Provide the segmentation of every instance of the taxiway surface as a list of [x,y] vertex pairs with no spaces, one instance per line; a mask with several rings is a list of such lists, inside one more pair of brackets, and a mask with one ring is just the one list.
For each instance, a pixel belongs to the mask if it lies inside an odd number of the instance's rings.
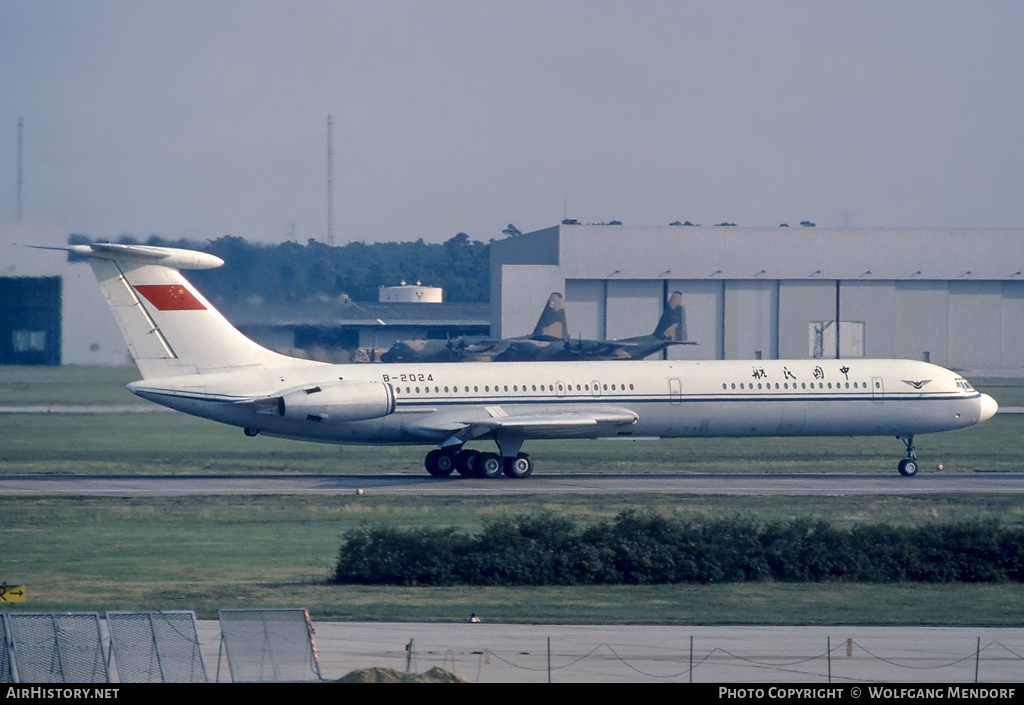
[[761,495],[818,496],[971,493],[1024,494],[1024,473],[995,473],[923,474],[907,479],[894,473],[882,475],[731,474],[637,475],[539,474],[525,480],[445,478],[408,475],[258,475],[202,476],[52,475],[0,475],[0,496],[111,496],[156,497],[164,496],[288,494],[295,495],[346,495],[362,490],[367,494],[433,496],[454,496],[538,494],[632,494]]

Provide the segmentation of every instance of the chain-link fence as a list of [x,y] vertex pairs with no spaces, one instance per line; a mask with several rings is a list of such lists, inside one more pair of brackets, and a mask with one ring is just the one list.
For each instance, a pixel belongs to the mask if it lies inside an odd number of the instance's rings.
[[0,683],[14,683],[14,677],[13,666],[10,654],[10,644],[9,629],[7,619],[7,615],[0,613]]
[[111,648],[114,657],[119,683],[145,683],[164,682],[201,683],[208,681],[194,613],[190,611],[171,611],[167,612],[108,612],[106,616]]
[[222,640],[228,659],[232,682],[305,681],[320,679],[319,662],[311,619],[307,611],[303,609],[254,610],[219,610],[219,617]]
[[473,682],[636,682],[877,684],[892,683],[1018,683],[1024,670],[1024,628],[688,626],[628,625],[533,625],[477,623],[390,623],[362,622],[318,623],[315,636],[309,614],[303,609],[282,610],[223,610],[220,621],[195,621],[192,613],[108,613],[106,622],[95,615],[1,614],[0,681],[28,683],[105,681],[107,673],[118,682],[297,681],[332,680],[356,670],[385,668],[421,673],[437,666]]
[[840,684],[908,682],[961,683],[1017,682],[1024,671],[1024,628],[844,627],[678,626],[642,625],[527,625],[480,623],[421,624],[409,623],[319,623],[317,639],[321,655],[321,669],[326,679],[336,679],[353,670],[380,667],[422,673],[436,666],[455,673],[472,682],[654,682],[733,683],[752,682]]
[[42,613],[7,614],[10,627],[11,652],[18,682],[29,683],[101,683],[109,681],[107,663],[104,657],[99,615],[95,613],[70,613],[64,614]]

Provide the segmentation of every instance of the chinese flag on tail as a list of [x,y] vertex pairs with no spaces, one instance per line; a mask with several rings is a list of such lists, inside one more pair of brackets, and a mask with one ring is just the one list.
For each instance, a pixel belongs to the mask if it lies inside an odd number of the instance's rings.
[[201,302],[186,288],[177,284],[168,285],[139,285],[134,288],[160,311],[206,310],[206,306]]

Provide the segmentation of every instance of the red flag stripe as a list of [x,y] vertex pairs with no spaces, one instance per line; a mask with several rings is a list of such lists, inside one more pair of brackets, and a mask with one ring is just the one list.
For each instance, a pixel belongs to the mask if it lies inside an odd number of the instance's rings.
[[183,286],[178,284],[168,285],[139,285],[134,288],[160,311],[206,310],[206,306],[200,301],[187,289]]

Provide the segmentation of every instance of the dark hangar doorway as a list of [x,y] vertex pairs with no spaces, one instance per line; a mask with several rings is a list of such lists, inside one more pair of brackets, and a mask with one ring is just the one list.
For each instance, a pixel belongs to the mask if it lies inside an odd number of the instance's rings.
[[62,282],[60,277],[19,277],[15,278],[0,278],[0,364],[11,365],[61,365],[61,352]]

